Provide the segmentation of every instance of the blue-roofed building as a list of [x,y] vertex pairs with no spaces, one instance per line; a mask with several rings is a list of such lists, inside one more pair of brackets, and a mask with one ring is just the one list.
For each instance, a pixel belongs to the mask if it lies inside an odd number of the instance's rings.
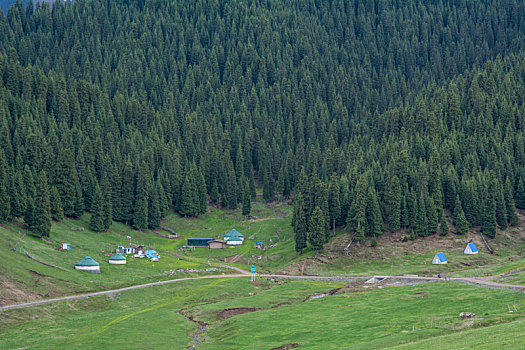
[[447,259],[444,254],[445,253],[440,252],[438,253],[437,253],[433,259],[432,263],[435,264],[447,264]]
[[464,250],[464,254],[468,254],[470,255],[474,254],[478,254],[478,250],[474,243],[468,243],[465,249]]
[[147,250],[146,253],[146,255],[152,262],[159,261],[160,257],[156,251],[154,250]]

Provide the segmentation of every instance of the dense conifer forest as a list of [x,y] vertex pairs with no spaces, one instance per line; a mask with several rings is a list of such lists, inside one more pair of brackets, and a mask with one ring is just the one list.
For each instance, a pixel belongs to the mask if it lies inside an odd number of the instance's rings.
[[309,245],[319,250],[330,237],[332,226],[345,227],[358,240],[404,229],[413,237],[450,232],[444,216],[452,216],[450,231],[460,234],[475,226],[493,238],[497,229],[517,224],[516,207],[525,209],[525,3],[518,0],[407,1],[385,0],[353,1],[292,0],[214,1],[197,0],[163,1],[78,0],[73,3],[13,4],[6,16],[0,16],[0,220],[21,219],[38,235],[49,235],[50,220],[81,216],[84,211],[91,211],[91,228],[98,231],[108,230],[113,219],[141,228],[156,228],[171,208],[184,216],[199,216],[209,204],[235,209],[241,207],[247,216],[258,186],[263,189],[263,200],[292,199],[295,205],[293,221],[297,252]]

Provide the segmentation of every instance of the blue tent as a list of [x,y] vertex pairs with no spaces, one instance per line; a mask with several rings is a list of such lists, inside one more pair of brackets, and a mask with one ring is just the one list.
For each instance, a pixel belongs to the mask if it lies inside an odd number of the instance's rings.
[[444,254],[445,253],[440,252],[436,254],[432,262],[434,264],[447,264],[447,259]]
[[478,250],[474,243],[468,243],[464,251],[464,254],[470,254],[468,255],[474,254],[478,254]]

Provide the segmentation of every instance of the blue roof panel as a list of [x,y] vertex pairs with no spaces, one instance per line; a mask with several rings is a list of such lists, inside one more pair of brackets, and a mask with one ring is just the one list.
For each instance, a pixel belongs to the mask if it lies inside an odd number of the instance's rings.
[[468,243],[468,245],[470,248],[472,252],[478,252],[478,250],[474,243]]
[[441,252],[436,254],[441,262],[447,261],[446,257],[445,257],[444,253]]

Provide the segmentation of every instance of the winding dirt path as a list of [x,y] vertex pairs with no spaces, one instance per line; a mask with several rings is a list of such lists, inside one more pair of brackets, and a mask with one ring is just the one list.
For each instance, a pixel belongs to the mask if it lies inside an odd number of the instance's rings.
[[[237,274],[211,275],[195,277],[191,277],[168,280],[144,284],[117,289],[55,298],[3,306],[0,307],[0,312],[14,309],[30,307],[59,301],[79,299],[105,295],[110,295],[131,290],[191,280],[203,279],[247,277],[251,274],[247,271],[227,265],[222,266],[232,268],[241,273]],[[374,276],[302,276],[269,274],[258,274],[257,277],[266,277],[287,279],[310,280],[343,281],[349,281],[366,280]],[[478,278],[449,278],[448,281],[452,281],[461,282],[477,286],[496,289],[506,289],[513,290],[525,293],[525,285],[518,285],[504,284]],[[392,279],[398,279],[417,282],[434,282],[445,281],[443,278],[431,277],[405,276],[383,276]]]

